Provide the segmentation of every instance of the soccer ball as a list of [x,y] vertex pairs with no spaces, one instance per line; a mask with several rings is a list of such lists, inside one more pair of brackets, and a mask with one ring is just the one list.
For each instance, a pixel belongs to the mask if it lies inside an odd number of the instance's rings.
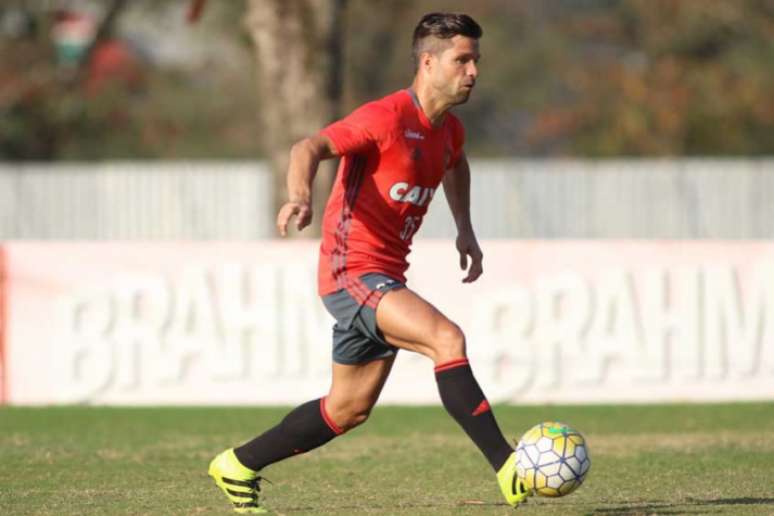
[[517,473],[529,489],[540,496],[555,497],[567,495],[579,487],[583,482],[591,464],[585,439],[579,432],[562,423],[550,421],[541,423],[531,428],[523,435],[516,448]]

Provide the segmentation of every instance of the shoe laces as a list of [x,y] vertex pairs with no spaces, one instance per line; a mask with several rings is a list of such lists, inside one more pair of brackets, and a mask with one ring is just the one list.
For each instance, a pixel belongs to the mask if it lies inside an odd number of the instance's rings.
[[256,492],[260,492],[261,490],[260,485],[261,481],[265,481],[264,480],[270,484],[274,484],[268,478],[261,476],[256,476],[253,480],[249,481],[250,487],[256,491]]

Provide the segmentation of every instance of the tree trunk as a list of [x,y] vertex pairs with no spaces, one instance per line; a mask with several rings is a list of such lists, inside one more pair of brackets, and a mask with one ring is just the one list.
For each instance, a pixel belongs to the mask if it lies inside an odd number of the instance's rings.
[[[342,28],[345,0],[249,0],[245,24],[255,45],[261,111],[260,115],[263,128],[262,140],[273,170],[274,184],[273,217],[287,197],[286,175],[291,145],[302,138],[313,135],[338,116],[341,93]],[[335,174],[335,160],[322,162],[317,174],[313,191],[314,224],[303,233],[319,237],[322,214]]]

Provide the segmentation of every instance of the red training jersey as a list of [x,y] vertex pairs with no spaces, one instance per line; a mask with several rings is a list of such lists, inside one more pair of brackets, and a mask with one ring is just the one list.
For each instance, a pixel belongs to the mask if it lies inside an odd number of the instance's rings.
[[[401,90],[381,99],[365,104],[346,117],[320,131],[331,140],[338,154],[342,156],[335,182],[324,213],[319,265],[319,294],[324,295],[343,289],[356,293],[363,291],[358,278],[364,273],[379,272],[404,282],[412,238],[420,226],[429,204],[446,170],[454,167],[462,154],[464,131],[462,124],[453,114],[447,113],[441,127],[433,128],[411,90]],[[359,300],[363,294],[353,296]]]

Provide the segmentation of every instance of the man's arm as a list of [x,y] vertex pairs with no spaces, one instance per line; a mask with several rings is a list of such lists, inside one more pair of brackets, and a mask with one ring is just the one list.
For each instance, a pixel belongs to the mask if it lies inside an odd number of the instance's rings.
[[[444,192],[456,224],[458,235],[456,241],[456,247],[460,254],[460,266],[462,270],[468,269],[468,275],[461,281],[468,283],[475,281],[483,272],[482,260],[483,255],[475,236],[470,216],[470,169],[464,152],[460,157],[454,169],[448,170],[444,176],[443,182]],[[467,259],[470,255],[471,263],[469,270]]]
[[319,134],[300,141],[293,145],[290,152],[290,159],[287,176],[288,200],[281,208],[277,217],[277,226],[280,233],[283,237],[287,235],[287,227],[291,219],[297,216],[296,229],[301,230],[310,224],[312,219],[312,184],[321,160],[337,157],[336,151],[331,141],[328,137]]

